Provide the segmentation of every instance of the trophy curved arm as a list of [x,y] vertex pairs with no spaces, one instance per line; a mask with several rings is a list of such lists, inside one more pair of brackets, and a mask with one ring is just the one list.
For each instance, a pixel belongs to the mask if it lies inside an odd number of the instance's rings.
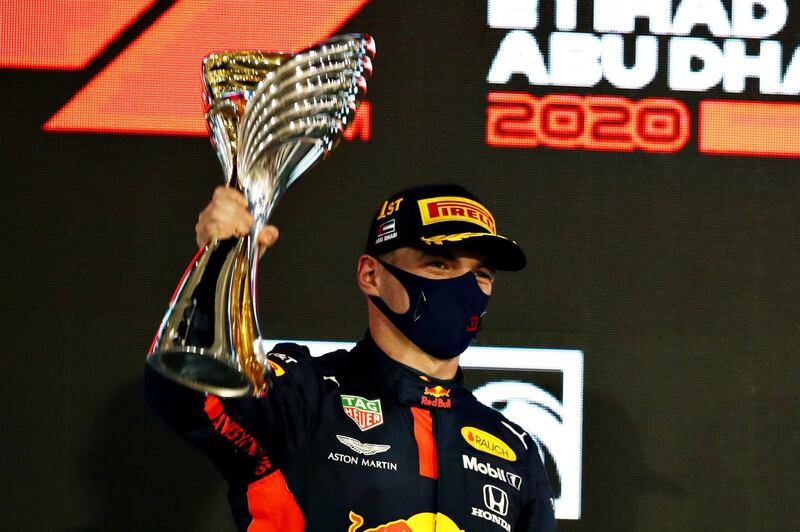
[[[372,72],[371,62],[367,56],[355,56],[335,63],[314,64],[306,67],[283,65],[276,70],[274,76],[265,79],[256,89],[247,107],[240,127],[244,130],[253,131],[260,130],[264,121],[281,113],[284,108],[321,97],[326,94],[339,92],[356,93],[356,87],[366,87],[365,80],[360,79]],[[249,143],[248,138],[241,148],[247,151]]]
[[256,148],[263,142],[279,127],[285,124],[300,126],[301,121],[310,117],[324,114],[337,119],[346,119],[354,110],[358,100],[352,92],[352,82],[337,80],[304,92],[305,96],[282,101],[275,107],[274,115],[249,129],[249,133],[243,142],[242,153],[244,160],[248,159],[251,151]]
[[[275,84],[264,86],[264,90],[257,90],[251,101],[252,109],[248,109],[245,113],[242,124],[243,129],[251,131],[259,131],[267,120],[276,120],[280,114],[291,108],[300,111],[303,106],[315,103],[319,100],[336,95],[353,93],[353,87],[362,73],[357,69],[347,68],[342,70],[311,74],[301,78],[295,77],[293,83],[279,85]],[[243,144],[243,149],[247,149],[247,144]]]

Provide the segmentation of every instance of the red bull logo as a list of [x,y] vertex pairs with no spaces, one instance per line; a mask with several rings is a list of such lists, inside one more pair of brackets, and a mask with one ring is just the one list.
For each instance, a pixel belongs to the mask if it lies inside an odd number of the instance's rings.
[[419,403],[424,406],[447,409],[451,408],[450,390],[439,385],[432,387],[425,387]]
[[457,526],[454,521],[444,514],[428,512],[420,513],[414,515],[406,519],[399,519],[374,527],[362,530],[360,528],[364,523],[363,517],[352,511],[348,514],[351,522],[348,532],[466,532]]
[[439,385],[432,387],[425,387],[424,394],[437,398],[444,397],[449,397],[450,389],[447,389]]

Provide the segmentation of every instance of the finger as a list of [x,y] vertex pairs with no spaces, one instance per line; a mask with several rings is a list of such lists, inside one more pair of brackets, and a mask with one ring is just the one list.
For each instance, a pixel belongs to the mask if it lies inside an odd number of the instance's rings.
[[196,240],[200,246],[204,242],[214,239],[225,239],[235,236],[242,236],[248,233],[253,223],[253,217],[247,209],[247,203],[241,192],[230,187],[220,186],[215,189],[211,200],[198,217],[198,221],[195,228],[196,234]]
[[201,225],[199,220],[195,227],[196,235],[196,242],[198,247],[202,247],[205,243],[209,241],[209,238],[207,233]]
[[234,203],[246,209],[247,207],[247,202],[243,194],[238,190],[234,188],[226,186],[220,186],[215,189],[212,197],[212,201],[217,201],[225,203]]
[[215,195],[207,206],[205,210],[214,217],[218,217],[222,218],[229,217],[238,217],[249,212],[247,208],[246,203],[238,193],[234,195],[228,194],[223,194]]
[[214,226],[220,233],[215,233],[214,237],[228,237],[235,234],[240,236],[247,233],[253,222],[253,218],[250,212],[239,204],[228,200],[214,200],[200,216],[200,222],[210,226]]
[[268,225],[263,228],[259,234],[258,239],[259,246],[264,250],[274,245],[277,241],[279,237],[279,231],[277,227],[273,225]]
[[195,229],[196,233],[196,241],[200,247],[205,243],[217,239],[225,239],[233,235],[233,231],[229,228],[227,229],[216,222],[200,219],[196,225]]
[[196,227],[197,240],[226,239],[234,235],[239,236],[248,233],[251,218],[248,213],[242,214],[221,213],[218,208],[209,208],[202,212],[198,219]]
[[225,219],[228,223],[231,233],[237,236],[243,236],[249,232],[254,220],[251,214],[247,211],[238,211],[232,216]]

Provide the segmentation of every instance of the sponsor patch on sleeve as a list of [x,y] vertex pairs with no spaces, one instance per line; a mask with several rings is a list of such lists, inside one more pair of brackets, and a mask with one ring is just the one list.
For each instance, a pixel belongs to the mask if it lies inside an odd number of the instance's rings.
[[470,426],[461,428],[461,435],[469,445],[478,450],[511,462],[516,462],[516,454],[508,445],[497,437],[485,431]]
[[273,372],[276,377],[280,377],[284,375],[285,371],[282,367],[272,360],[268,360],[268,362]]
[[[267,356],[267,360],[275,376],[278,377],[285,375],[286,371],[283,367],[298,363],[297,359],[285,354],[277,352],[270,352]],[[280,360],[283,365],[277,363],[274,359]]]

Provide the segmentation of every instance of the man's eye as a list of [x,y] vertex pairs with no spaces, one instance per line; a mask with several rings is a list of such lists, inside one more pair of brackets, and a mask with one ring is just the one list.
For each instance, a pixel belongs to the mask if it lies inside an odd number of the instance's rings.
[[430,264],[433,268],[438,269],[446,269],[447,266],[444,262],[440,261],[432,261]]
[[485,279],[491,281],[493,281],[493,277],[490,273],[483,271],[478,271],[476,272],[475,273],[476,277],[480,278],[481,279]]

